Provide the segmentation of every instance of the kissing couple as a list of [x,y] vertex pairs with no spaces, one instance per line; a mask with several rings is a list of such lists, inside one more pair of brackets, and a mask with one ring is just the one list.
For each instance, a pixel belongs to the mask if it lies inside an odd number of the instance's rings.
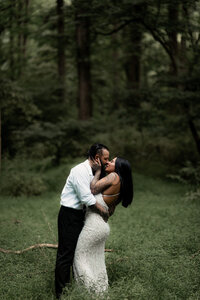
[[131,203],[133,199],[133,191],[132,170],[129,162],[125,158],[116,157],[109,161],[109,148],[103,144],[95,143],[88,151],[86,160],[72,168],[66,182],[61,194],[60,209],[58,216],[58,246],[55,271],[55,287],[56,297],[59,299],[65,287],[70,281],[71,265],[73,268],[74,277],[78,284],[82,284],[89,290],[99,295],[104,293],[108,288],[108,279],[105,262],[105,241],[109,235],[110,229],[108,222],[108,218],[113,214],[116,206],[121,202],[123,207],[128,207]]

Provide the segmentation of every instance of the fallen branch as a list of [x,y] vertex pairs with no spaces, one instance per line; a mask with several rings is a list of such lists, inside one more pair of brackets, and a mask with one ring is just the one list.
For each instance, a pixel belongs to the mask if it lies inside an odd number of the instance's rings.
[[7,249],[0,248],[0,252],[6,253],[10,253],[19,254],[23,253],[32,249],[47,247],[50,248],[56,248],[59,246],[56,244],[48,244],[45,243],[41,244],[36,244],[29,247],[25,249],[21,250],[5,250]]
[[[0,252],[5,253],[7,253],[20,254],[33,249],[40,248],[44,248],[44,247],[57,249],[59,245],[55,244],[41,243],[43,244],[36,244],[29,247],[25,249],[21,250],[8,250],[1,248],[0,247]],[[113,249],[105,249],[105,252],[113,252]]]

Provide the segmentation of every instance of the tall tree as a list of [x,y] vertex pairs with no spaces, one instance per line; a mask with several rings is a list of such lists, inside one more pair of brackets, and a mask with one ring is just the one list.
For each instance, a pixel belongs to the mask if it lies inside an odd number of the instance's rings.
[[[140,87],[141,75],[141,65],[142,47],[141,45],[142,41],[142,37],[143,31],[139,22],[135,21],[136,22],[131,22],[125,29],[126,34],[128,39],[127,48],[127,60],[125,64],[126,73],[127,77],[127,83],[128,89],[133,90],[139,89]],[[143,14],[144,10],[144,4],[140,5],[134,5],[132,9],[133,15],[136,21]]]
[[65,84],[66,67],[65,60],[65,37],[64,8],[64,1],[62,0],[57,0],[57,25],[58,37],[57,54],[58,74],[58,95],[61,102],[62,103],[64,103],[65,97],[65,89],[66,91]]
[[15,78],[15,74],[14,65],[15,62],[14,57],[14,36],[15,18],[14,20],[15,12],[15,0],[10,0],[9,18],[9,66],[10,78],[13,79]]
[[162,6],[159,4],[156,8],[156,12],[149,7],[149,13],[142,19],[141,17],[141,22],[144,26],[152,35],[155,40],[159,42],[166,52],[170,60],[170,72],[175,82],[175,86],[178,90],[177,93],[184,91],[185,95],[179,105],[179,110],[184,114],[195,142],[197,149],[200,155],[200,138],[191,113],[191,104],[188,100],[188,96],[191,91],[187,90],[187,86],[185,80],[191,76],[194,69],[195,64],[198,63],[199,59],[197,55],[200,41],[199,34],[194,34],[199,30],[200,26],[194,14],[195,6],[197,9],[197,4],[195,0],[191,1],[187,0],[183,2],[178,0],[172,3],[167,1],[162,4]]
[[18,0],[17,3],[17,38],[17,44],[18,52],[17,50],[18,58],[17,67],[19,77],[21,74],[22,67],[23,45],[23,21],[24,17],[23,13],[24,8],[24,4],[22,0]]
[[139,24],[135,24],[131,23],[129,27],[125,28],[129,39],[129,42],[127,50],[127,59],[125,64],[125,68],[127,77],[127,83],[128,89],[133,90],[138,89],[140,86],[141,74],[141,61],[142,49],[141,45],[142,37],[142,33]]
[[112,87],[113,93],[112,91],[113,101],[113,109],[115,109],[119,108],[120,101],[119,94],[119,80],[120,82],[119,73],[119,48],[117,47],[119,42],[118,41],[118,33],[113,33],[115,34],[111,35],[112,45]]
[[177,33],[178,25],[179,5],[176,4],[178,3],[169,3],[168,6],[168,23],[169,25],[167,30],[168,38],[169,49],[170,49],[172,57],[174,58],[172,62],[172,58],[170,61],[170,73],[175,76],[177,76],[179,72],[179,64],[178,59],[179,61],[179,56],[177,36],[178,32]]
[[30,6],[29,0],[25,0],[24,7],[24,13],[23,30],[23,37],[22,46],[23,60],[23,64],[24,66],[26,62],[27,50],[27,44],[28,32],[28,28],[29,16],[30,18],[29,13],[29,4]]
[[1,119],[1,106],[0,108],[0,172],[1,170],[2,153],[2,138],[1,135],[2,137],[1,130],[2,126]]
[[92,1],[87,1],[87,5],[82,1],[75,1],[76,13],[76,33],[77,53],[77,57],[78,79],[78,116],[80,120],[85,120],[89,119],[92,115],[92,106],[91,85],[91,75],[90,52],[90,16],[88,12],[88,8],[90,7],[90,2]]

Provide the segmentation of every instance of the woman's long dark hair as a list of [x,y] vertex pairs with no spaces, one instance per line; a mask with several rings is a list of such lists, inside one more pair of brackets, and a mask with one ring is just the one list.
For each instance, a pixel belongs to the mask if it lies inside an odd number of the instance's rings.
[[121,183],[120,194],[120,199],[122,203],[122,206],[126,207],[131,204],[131,203],[133,199],[133,183],[131,166],[129,162],[126,159],[119,157],[118,156],[115,162],[115,172],[119,175]]

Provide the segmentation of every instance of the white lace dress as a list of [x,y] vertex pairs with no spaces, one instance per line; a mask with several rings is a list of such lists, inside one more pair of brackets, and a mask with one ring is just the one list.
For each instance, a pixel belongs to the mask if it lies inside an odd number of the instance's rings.
[[[103,219],[99,214],[93,212],[88,208],[86,212],[85,221],[84,226],[79,236],[75,252],[73,267],[74,274],[76,281],[77,281],[85,285],[88,290],[96,292],[97,294],[101,294],[107,290],[108,286],[108,279],[105,262],[105,242],[110,232],[110,228],[108,224]],[[103,199],[101,193],[95,196],[98,203],[108,209],[106,204]]]

